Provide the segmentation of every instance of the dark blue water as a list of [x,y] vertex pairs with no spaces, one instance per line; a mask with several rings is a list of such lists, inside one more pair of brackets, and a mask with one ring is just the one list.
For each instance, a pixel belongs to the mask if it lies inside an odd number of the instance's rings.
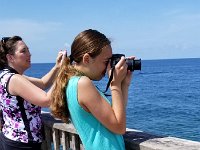
[[[183,138],[191,140],[200,141],[200,59],[174,59],[172,60],[146,60],[142,61],[142,71],[135,71],[129,92],[129,98],[127,108],[127,127],[136,129],[155,134],[166,136],[171,136]],[[40,77],[49,71],[53,64],[33,64],[26,74],[37,77]],[[101,82],[95,82],[100,89],[104,90],[106,86],[108,79],[104,78]]]

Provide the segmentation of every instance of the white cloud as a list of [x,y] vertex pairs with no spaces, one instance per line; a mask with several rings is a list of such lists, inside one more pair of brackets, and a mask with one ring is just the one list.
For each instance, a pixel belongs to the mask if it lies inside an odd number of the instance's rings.
[[[0,20],[0,37],[8,36],[12,36],[16,35],[21,36],[26,43],[30,49],[32,56],[33,63],[34,62],[54,62],[56,56],[58,51],[57,49],[59,42],[60,38],[58,38],[60,33],[62,33],[64,26],[62,23],[56,22],[40,22],[32,20],[18,19],[14,19],[12,20]],[[64,42],[63,45],[64,47]],[[44,58],[45,55],[45,60]]]
[[13,19],[11,20],[0,20],[0,32],[2,35],[0,36],[9,36],[18,35],[31,40],[37,39],[38,41],[41,37],[42,38],[51,32],[53,32],[59,29],[60,28],[62,28],[62,24],[61,23],[53,22],[38,22],[33,20],[17,19]]

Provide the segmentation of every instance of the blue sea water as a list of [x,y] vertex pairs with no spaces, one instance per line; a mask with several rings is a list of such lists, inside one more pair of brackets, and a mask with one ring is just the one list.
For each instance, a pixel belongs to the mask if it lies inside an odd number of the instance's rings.
[[[133,79],[130,86],[129,91],[129,97],[127,107],[127,127],[136,129],[144,131],[149,133],[166,136],[172,136],[196,141],[200,141],[200,58],[192,59],[146,60],[142,61],[142,71],[134,71],[133,75]],[[36,77],[40,77],[49,71],[54,64],[50,64],[33,64],[31,68],[25,74]],[[108,79],[107,77],[100,81],[95,83],[102,91],[105,90]]]

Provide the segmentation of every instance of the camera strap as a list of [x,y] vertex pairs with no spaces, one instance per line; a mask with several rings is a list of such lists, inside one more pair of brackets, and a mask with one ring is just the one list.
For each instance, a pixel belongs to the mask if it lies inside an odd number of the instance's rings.
[[110,94],[106,94],[107,91],[113,78],[113,73],[115,69],[115,65],[111,70],[111,76],[110,74],[109,80],[107,84],[106,89],[103,93],[107,96],[112,96]]

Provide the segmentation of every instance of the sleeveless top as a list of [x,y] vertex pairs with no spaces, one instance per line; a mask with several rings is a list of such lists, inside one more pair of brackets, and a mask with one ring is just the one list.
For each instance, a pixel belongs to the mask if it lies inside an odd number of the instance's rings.
[[[78,82],[80,78],[80,76],[74,76],[72,77],[71,77],[67,85],[66,90],[67,101],[68,107],[70,114],[70,118],[78,133],[85,149],[88,150],[124,150],[125,146],[124,141],[122,135],[119,135],[114,133],[109,130],[90,113],[89,113],[82,108],[79,104],[78,99],[78,92],[77,94],[78,88]],[[97,89],[107,102],[110,103],[106,97]]]
[[2,130],[2,134],[9,139],[25,143],[38,143],[42,142],[42,137],[41,130],[42,126],[41,115],[41,107],[33,105],[19,96],[11,95],[8,91],[8,86],[10,78],[15,74],[18,72],[11,68],[8,69],[3,69],[1,73],[0,74],[0,109],[2,112],[2,126],[3,124]]

